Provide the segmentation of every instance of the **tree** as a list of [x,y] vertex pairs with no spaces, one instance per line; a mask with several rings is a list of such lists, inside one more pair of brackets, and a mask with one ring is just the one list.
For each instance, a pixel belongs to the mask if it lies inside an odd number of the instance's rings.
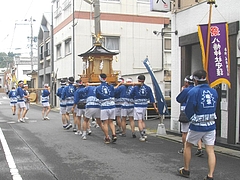
[[0,52],[0,68],[5,68],[9,67],[9,64],[13,64],[14,54],[13,52],[8,52],[8,54],[7,54],[4,52]]

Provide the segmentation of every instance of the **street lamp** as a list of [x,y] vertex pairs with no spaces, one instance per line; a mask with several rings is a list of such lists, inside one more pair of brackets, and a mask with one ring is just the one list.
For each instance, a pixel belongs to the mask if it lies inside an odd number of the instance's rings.
[[163,27],[161,31],[153,31],[154,34],[158,36],[160,33],[163,37],[165,35],[163,34],[174,33],[176,35],[178,35],[178,31],[177,30],[173,32],[166,32],[162,31],[165,29]]

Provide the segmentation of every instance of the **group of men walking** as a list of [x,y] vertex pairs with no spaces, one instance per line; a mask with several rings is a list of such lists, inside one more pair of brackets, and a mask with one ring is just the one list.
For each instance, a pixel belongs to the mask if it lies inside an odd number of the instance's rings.
[[[24,123],[26,121],[25,120],[29,119],[26,115],[30,108],[30,95],[28,89],[28,84],[24,84],[24,83],[21,79],[19,82],[18,80],[18,85],[17,89],[13,86],[11,90],[8,94],[10,100],[10,104],[12,111],[13,115],[15,115],[17,110],[17,112],[18,120],[16,121]],[[49,120],[49,119],[48,115],[51,109],[50,108],[49,99],[50,91],[50,87],[47,85],[49,84],[44,84],[44,88],[42,91],[41,96],[42,108],[43,106],[42,113],[42,119],[45,120]]]
[[[158,112],[151,88],[145,84],[145,76],[139,74],[137,83],[133,83],[131,78],[128,78],[125,83],[123,78],[119,78],[118,84],[114,86],[108,83],[106,74],[99,74],[100,83],[96,86],[90,83],[83,84],[81,80],[74,81],[74,77],[69,77],[67,82],[63,80],[61,82],[61,87],[57,90],[56,94],[59,98],[60,104],[60,111],[63,127],[65,129],[69,129],[73,127],[74,134],[80,135],[84,141],[87,139],[87,135],[91,135],[90,123],[90,119],[96,122],[97,126],[101,128],[104,134],[104,142],[108,144],[112,141],[114,144],[117,140],[116,132],[119,130],[119,136],[126,137],[126,120],[128,119],[131,127],[132,137],[136,139],[135,128],[135,121],[137,121],[140,136],[139,140],[143,142],[147,140],[145,120],[146,113],[149,102],[153,104],[154,109]],[[206,78],[208,74],[203,70],[199,70],[194,72],[192,76],[188,76],[184,79],[185,83],[176,99],[181,105],[181,112],[179,118],[181,125],[183,148],[178,152],[183,154],[184,160],[184,166],[177,170],[182,177],[190,177],[190,170],[191,150],[193,145],[200,145],[203,141],[208,157],[208,165],[209,171],[204,180],[213,180],[213,175],[216,163],[214,148],[216,129],[215,119],[217,119],[215,114],[218,97],[216,90],[210,87]],[[12,87],[12,89],[8,94],[13,115],[17,112],[18,118],[18,122],[25,122],[27,111],[28,113],[30,100],[29,98],[28,85],[23,83],[23,81],[18,81],[18,88]],[[49,98],[50,92],[50,88],[45,83],[41,99],[43,108],[42,113],[42,118],[47,121],[50,110]],[[70,114],[73,114],[73,124],[71,123]],[[203,151],[198,151],[196,155],[201,156]],[[109,134],[109,127],[111,131],[111,138]],[[116,119],[116,128],[114,123]],[[83,125],[81,123],[83,117]]]
[[[12,111],[13,115],[15,115],[17,111],[18,120],[16,121],[24,123],[26,119],[28,119],[28,117],[26,117],[26,115],[29,109],[30,102],[28,89],[28,85],[23,83],[24,82],[20,80],[18,83],[18,85],[17,89],[14,87],[12,87],[12,89],[8,94],[8,95],[10,99],[10,104]],[[18,112],[17,110],[18,109]]]
[[[140,134],[139,141],[145,141],[147,140],[145,123],[144,122],[147,108],[149,101],[153,104],[154,109],[157,110],[152,91],[150,87],[144,84],[145,76],[140,74],[138,77],[138,83],[134,84],[131,78],[128,78],[124,84],[124,78],[119,78],[119,82],[115,87],[111,84],[107,83],[107,74],[100,74],[99,79],[101,83],[97,86],[93,86],[90,82],[83,85],[82,80],[74,82],[74,77],[68,77],[68,86],[65,81],[61,81],[61,87],[56,91],[60,101],[60,112],[62,116],[63,129],[70,129],[73,125],[73,130],[77,135],[81,135],[83,140],[87,139],[87,134],[91,134],[89,123],[90,118],[91,119],[95,120],[104,133],[104,139],[105,143],[115,142],[117,141],[116,130],[114,122],[116,119],[116,123],[120,130],[119,135],[126,138],[126,120],[129,119],[133,138],[136,138],[135,129],[135,124],[134,120],[138,121],[138,126]],[[70,119],[69,113],[73,113],[74,122],[72,126]],[[81,119],[83,116],[83,126],[81,126]],[[109,134],[109,127],[111,132],[111,138]]]

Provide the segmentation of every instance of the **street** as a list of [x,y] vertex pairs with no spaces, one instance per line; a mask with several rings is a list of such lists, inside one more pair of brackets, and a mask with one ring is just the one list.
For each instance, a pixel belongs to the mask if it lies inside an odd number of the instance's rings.
[[[0,180],[22,179],[25,180],[104,180],[168,180],[181,180],[186,178],[178,176],[177,172],[178,168],[183,166],[183,162],[182,155],[177,153],[182,146],[180,143],[164,138],[148,135],[148,142],[139,142],[139,133],[135,139],[131,137],[131,132],[127,129],[127,137],[118,137],[116,144],[104,144],[103,133],[100,128],[96,128],[92,127],[92,135],[87,136],[87,140],[82,140],[80,136],[74,134],[71,129],[63,131],[60,112],[51,111],[49,115],[50,120],[42,120],[41,115],[41,107],[37,105],[31,105],[28,113],[26,123],[17,123],[17,115],[13,116],[9,104],[9,100],[5,94],[0,94],[0,133],[2,131],[0,147]],[[219,153],[216,153],[217,159],[217,163],[214,175],[214,180],[240,180],[239,173],[240,158]],[[206,152],[201,158],[194,155],[196,148],[192,150],[191,172],[190,179],[195,180],[201,180],[207,175],[208,169]],[[5,150],[9,147],[9,151]],[[156,127],[158,123],[156,120]]]

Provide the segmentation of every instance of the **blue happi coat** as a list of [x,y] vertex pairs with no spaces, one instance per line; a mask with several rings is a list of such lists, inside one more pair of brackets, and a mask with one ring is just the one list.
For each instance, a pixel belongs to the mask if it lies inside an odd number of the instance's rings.
[[96,87],[94,86],[90,86],[86,87],[80,90],[80,92],[86,94],[86,108],[100,108],[100,104],[99,100],[96,96]]
[[56,94],[59,98],[60,103],[60,107],[66,107],[66,100],[63,100],[61,99],[62,93],[65,87],[65,85],[64,85],[59,88],[58,89]]
[[154,97],[152,91],[150,87],[144,84],[140,86],[135,86],[132,91],[131,94],[131,95],[134,99],[134,107],[146,107],[148,106],[148,102],[153,103],[155,102]]
[[102,109],[111,109],[115,108],[114,92],[114,88],[113,85],[111,85],[106,82],[101,82],[101,86],[100,84],[96,89],[96,97],[100,100],[101,108]]
[[210,88],[208,84],[202,84],[194,87],[189,91],[187,97],[188,95],[187,103],[186,101],[185,113],[190,120],[190,124],[189,129],[196,131],[204,132],[209,131],[216,129],[215,121],[216,117],[215,111],[216,111],[217,102],[218,98],[218,95],[216,90],[212,88]]

